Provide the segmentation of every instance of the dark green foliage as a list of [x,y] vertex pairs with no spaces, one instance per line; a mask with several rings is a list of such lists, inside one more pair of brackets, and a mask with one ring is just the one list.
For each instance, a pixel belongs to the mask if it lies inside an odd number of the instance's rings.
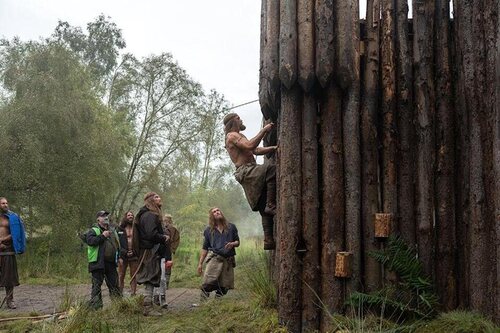
[[370,253],[378,262],[383,263],[386,270],[397,274],[397,280],[389,283],[383,288],[375,292],[368,294],[357,292],[351,294],[347,304],[356,307],[366,307],[380,310],[384,316],[393,320],[431,318],[436,314],[436,309],[438,302],[438,298],[434,291],[433,286],[429,279],[423,272],[422,266],[413,249],[407,246],[401,238],[391,236],[388,240],[387,247],[383,250]]

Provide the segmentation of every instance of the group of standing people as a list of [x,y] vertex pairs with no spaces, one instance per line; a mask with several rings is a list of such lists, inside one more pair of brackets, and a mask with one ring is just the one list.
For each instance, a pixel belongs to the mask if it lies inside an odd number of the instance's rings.
[[[156,316],[162,314],[155,310],[153,304],[159,305],[163,308],[167,307],[166,296],[173,262],[172,255],[177,249],[180,239],[179,233],[172,223],[172,217],[168,215],[163,216],[161,210],[161,197],[152,191],[144,196],[144,205],[135,216],[131,211],[126,213],[117,230],[110,226],[108,211],[99,211],[96,215],[97,223],[86,234],[88,249],[89,270],[92,276],[92,286],[90,306],[94,308],[102,308],[102,285],[105,280],[112,299],[122,297],[127,267],[130,275],[131,295],[136,295],[138,285],[143,285],[143,315]],[[241,244],[236,226],[228,222],[219,208],[212,208],[209,213],[209,222],[204,232],[204,239],[197,270],[200,276],[203,272],[203,264],[206,264],[201,290],[201,298],[206,299],[213,290],[216,296],[223,296],[234,286],[235,248]]]
[[[132,295],[136,294],[137,284],[144,285],[144,315],[160,315],[153,308],[153,302],[166,307],[165,291],[167,287],[172,265],[172,254],[178,245],[179,239],[178,234],[171,227],[171,217],[163,217],[161,209],[162,203],[160,196],[152,191],[144,196],[144,205],[135,216],[131,211],[126,213],[120,225],[119,234],[109,229],[108,211],[97,212],[97,224],[86,237],[89,248],[89,267],[93,280],[91,304],[96,307],[102,307],[101,286],[105,279],[112,297],[122,295],[127,266],[130,270]],[[271,250],[275,249],[274,230],[274,216],[276,212],[276,171],[274,163],[257,164],[254,155],[271,155],[277,150],[277,146],[258,147],[265,136],[272,131],[274,124],[267,123],[254,138],[248,139],[241,133],[245,128],[243,122],[237,114],[231,113],[224,117],[225,147],[236,168],[235,178],[242,186],[251,208],[261,214],[264,233],[264,250]],[[203,275],[201,290],[201,298],[207,298],[213,290],[218,297],[225,295],[229,289],[234,288],[235,248],[241,244],[236,226],[228,221],[220,209],[216,207],[209,210],[209,222],[203,234],[203,244],[197,269],[199,275]],[[118,264],[119,273],[115,272]],[[153,291],[158,287],[158,293]]]
[[[135,216],[131,211],[126,213],[118,228],[113,228],[110,224],[108,211],[99,211],[96,215],[97,223],[86,233],[86,242],[88,246],[88,252],[89,270],[92,276],[92,287],[90,305],[94,308],[102,308],[101,286],[105,280],[112,298],[122,297],[126,272],[128,267],[131,280],[131,295],[135,295],[137,290],[137,284],[144,285],[144,315],[156,315],[153,309],[153,299],[162,307],[167,307],[165,294],[172,265],[172,254],[176,249],[179,243],[179,233],[172,223],[171,215],[163,216],[161,209],[162,204],[161,197],[152,191],[144,196],[144,205]],[[152,297],[156,286],[156,297]]]
[[[173,225],[171,216],[162,214],[162,199],[156,192],[147,192],[144,198],[144,204],[135,216],[132,211],[127,211],[118,227],[114,227],[109,220],[110,213],[104,210],[96,212],[96,224],[81,237],[88,246],[87,251],[89,271],[92,277],[92,284],[90,306],[94,308],[102,308],[102,285],[105,281],[112,298],[122,297],[127,267],[130,275],[131,296],[136,294],[138,284],[144,286],[143,293],[144,299],[143,303],[145,315],[162,315],[153,309],[153,303],[167,308],[166,295],[173,263],[172,254],[176,251],[180,240],[179,233]],[[251,208],[261,214],[264,233],[264,249],[271,250],[275,248],[273,233],[276,208],[276,173],[274,163],[257,164],[254,155],[268,155],[276,152],[277,146],[258,147],[263,138],[273,129],[274,124],[270,123],[265,125],[254,138],[248,139],[241,133],[245,128],[238,114],[232,113],[224,117],[225,147],[236,168],[235,178],[242,186]],[[209,222],[203,234],[203,243],[197,270],[198,274],[203,276],[201,291],[202,298],[207,298],[213,290],[218,297],[225,295],[229,289],[234,288],[235,248],[241,244],[236,226],[228,221],[220,209],[216,207],[209,210]],[[9,210],[7,199],[0,196],[0,287],[5,287],[6,295],[2,303],[6,303],[8,308],[16,309],[13,299],[13,288],[19,285],[17,266],[15,255],[24,252],[26,243],[23,224],[18,215]]]

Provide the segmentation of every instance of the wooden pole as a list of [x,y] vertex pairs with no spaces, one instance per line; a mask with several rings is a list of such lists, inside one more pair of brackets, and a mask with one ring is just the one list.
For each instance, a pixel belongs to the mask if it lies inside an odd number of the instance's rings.
[[280,103],[280,87],[281,85],[279,77],[279,38],[280,20],[279,1],[267,0],[263,0],[262,6],[266,5],[263,11],[264,17],[261,25],[261,29],[265,28],[265,39],[262,46],[264,49],[262,56],[262,64],[263,68],[259,88],[259,97],[261,108],[265,118],[270,119],[277,120]]
[[301,241],[302,230],[301,219],[302,213],[301,206],[302,188],[301,171],[301,123],[302,95],[299,86],[295,85],[291,90],[283,89],[282,94],[279,134],[280,141],[280,158],[278,188],[280,195],[280,206],[278,220],[280,236],[279,240],[280,266],[278,306],[278,313],[280,321],[292,332],[300,332],[301,324],[301,285],[302,269],[297,251],[298,245]]
[[[497,28],[496,51],[496,97],[496,101],[494,104],[496,107],[495,112],[494,127],[495,129],[493,134],[494,144],[494,158],[493,156],[494,164],[494,169],[495,177],[494,184],[500,184],[500,1],[497,1]],[[497,325],[500,325],[500,246],[497,244],[500,244],[500,189],[497,185],[495,195],[495,202],[494,207],[496,231],[495,229],[497,247],[496,252],[496,306],[494,319]]]
[[302,117],[302,187],[303,191],[302,196],[302,210],[303,232],[304,244],[306,251],[302,258],[303,263],[302,284],[302,298],[303,302],[302,317],[302,331],[313,331],[319,328],[320,309],[318,297],[320,293],[320,281],[319,260],[320,246],[319,242],[320,236],[319,205],[318,151],[317,108],[317,102],[315,96],[305,92],[304,97]]
[[[321,211],[321,299],[326,307],[325,311],[332,313],[341,311],[343,307],[344,297],[342,281],[334,279],[335,254],[344,249],[344,210],[345,200],[344,195],[342,130],[341,93],[340,89],[335,83],[331,82],[329,87],[325,90],[325,95],[320,107],[320,124],[321,170]],[[329,317],[325,314],[321,318],[320,329],[323,333],[329,329]]]
[[433,249],[434,195],[434,158],[435,154],[434,143],[434,127],[435,107],[433,65],[433,43],[434,1],[414,0],[413,4],[414,42],[413,51],[414,57],[415,88],[417,119],[418,150],[417,157],[417,196],[418,250],[419,258],[422,262],[425,273],[430,276],[433,272]]
[[379,29],[380,14],[379,0],[367,0],[367,15],[366,27],[367,35],[365,44],[366,56],[362,94],[361,113],[361,156],[362,160],[361,167],[362,178],[361,183],[361,220],[364,264],[363,269],[364,275],[363,280],[366,291],[373,291],[378,289],[380,285],[380,265],[367,253],[379,248],[374,236],[374,226],[372,222],[374,214],[379,211],[378,180],[378,166],[377,115],[379,88]]
[[457,153],[457,162],[456,187],[457,192],[456,209],[457,222],[456,224],[458,256],[457,265],[460,269],[457,270],[458,292],[458,306],[464,308],[468,308],[470,303],[469,299],[470,271],[469,262],[470,247],[469,249],[470,205],[468,198],[470,186],[469,184],[470,164],[470,144],[468,127],[469,121],[468,103],[470,95],[468,96],[469,85],[473,83],[473,74],[470,70],[466,70],[467,64],[472,62],[472,39],[470,19],[472,14],[470,6],[463,6],[461,1],[454,2],[454,18],[455,58],[457,62],[457,70],[455,94],[457,101],[457,110],[455,118],[457,137],[456,149]]
[[397,225],[397,229],[402,238],[409,246],[414,247],[416,243],[415,208],[415,188],[414,184],[415,172],[415,143],[413,93],[412,52],[411,43],[409,32],[408,11],[408,0],[397,0],[396,5],[396,13],[397,17],[396,30],[396,48],[397,52],[396,63],[397,101],[398,152],[397,174],[398,172],[398,195],[397,200],[398,204]]
[[456,249],[455,240],[455,201],[454,180],[455,176],[454,169],[455,164],[454,151],[454,129],[450,59],[449,20],[449,3],[445,0],[436,0],[436,24],[435,37],[436,45],[435,49],[436,69],[436,126],[437,130],[436,145],[437,158],[436,169],[436,204],[437,208],[436,235],[436,255],[440,262],[436,267],[436,287],[440,295],[440,301],[446,311],[456,308],[456,295],[455,256]]
[[381,107],[382,115],[382,143],[383,147],[382,154],[382,195],[383,211],[387,213],[397,214],[397,179],[396,156],[396,135],[397,131],[396,122],[396,76],[395,45],[395,15],[394,0],[382,0],[381,63],[382,87],[382,103]]
[[316,80],[315,73],[315,49],[314,28],[315,30],[314,21],[314,0],[300,0],[297,4],[298,44],[298,81],[300,85],[305,92],[311,92],[312,89]]
[[[361,282],[361,195],[361,163],[360,140],[360,97],[359,38],[360,34],[358,21],[359,13],[358,0],[345,0],[337,3],[338,9],[337,14],[339,18],[338,31],[338,49],[341,55],[337,58],[340,60],[339,72],[346,88],[342,104],[343,120],[343,133],[345,196],[345,232],[346,250],[351,252],[351,279],[346,281],[346,297],[353,292],[360,290]],[[346,71],[350,73],[341,74]]]
[[323,88],[327,87],[333,75],[334,61],[334,31],[333,4],[333,0],[315,0],[315,30],[316,34],[315,47],[315,65],[316,77]]
[[279,54],[280,61],[279,70],[279,76],[282,83],[287,89],[290,89],[297,79],[297,0],[280,0],[280,31]]

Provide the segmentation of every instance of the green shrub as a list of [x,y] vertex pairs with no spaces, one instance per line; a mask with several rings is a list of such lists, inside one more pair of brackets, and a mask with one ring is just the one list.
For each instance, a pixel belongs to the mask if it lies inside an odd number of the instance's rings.
[[383,250],[370,253],[378,262],[382,263],[387,270],[397,273],[398,280],[389,283],[381,289],[369,294],[358,292],[352,293],[346,303],[353,307],[366,307],[370,309],[376,309],[383,314],[385,318],[398,321],[403,320],[416,320],[426,318],[431,318],[436,315],[436,310],[438,302],[438,298],[434,291],[433,285],[428,277],[423,273],[422,265],[418,259],[414,249],[407,246],[401,238],[391,236],[388,241],[387,247]]

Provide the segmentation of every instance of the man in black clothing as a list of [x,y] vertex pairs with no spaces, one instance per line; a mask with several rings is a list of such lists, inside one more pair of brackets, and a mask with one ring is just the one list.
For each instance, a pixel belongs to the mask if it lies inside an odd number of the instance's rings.
[[166,262],[171,260],[170,247],[168,243],[169,237],[164,234],[162,226],[161,197],[157,194],[153,192],[148,192],[144,198],[145,205],[139,211],[134,221],[134,231],[133,235],[134,247],[139,255],[139,265],[136,276],[137,284],[144,284],[144,311],[144,315],[154,316],[162,314],[152,310],[153,292],[154,287],[160,287],[161,271],[160,262],[163,257]]
[[117,264],[119,245],[118,236],[116,232],[109,229],[109,220],[108,218],[109,212],[105,211],[100,211],[96,213],[97,224],[92,227],[86,235],[86,242],[88,245],[88,251],[89,271],[92,276],[92,286],[90,306],[96,309],[103,307],[101,288],[103,281],[105,281],[112,298],[116,298],[121,296],[118,284]]

